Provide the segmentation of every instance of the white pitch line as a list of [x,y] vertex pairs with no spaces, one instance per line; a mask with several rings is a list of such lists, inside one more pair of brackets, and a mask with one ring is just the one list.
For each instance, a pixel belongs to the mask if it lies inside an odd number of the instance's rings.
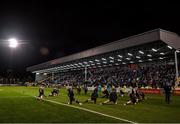
[[50,100],[44,99],[44,101],[46,101],[57,104],[66,106],[78,109],[86,111],[97,114],[111,118],[126,122],[130,123],[137,124],[137,122],[135,122],[125,119],[113,116],[102,113],[95,111],[80,107],[66,104],[63,103]]

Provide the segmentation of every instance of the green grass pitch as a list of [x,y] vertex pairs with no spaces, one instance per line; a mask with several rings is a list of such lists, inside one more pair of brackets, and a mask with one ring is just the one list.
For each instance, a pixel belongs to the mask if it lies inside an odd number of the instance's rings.
[[[125,123],[125,121],[115,119],[101,115],[74,108],[62,105],[61,105],[46,101],[42,102],[43,101],[38,101],[33,97],[38,95],[38,88],[34,87],[0,87],[0,122],[8,123],[15,122],[32,123],[36,122],[47,123],[59,122],[70,123],[74,122],[79,123]],[[164,102],[164,97],[159,95],[146,95],[146,100],[133,106],[134,105],[125,106],[123,105],[128,98],[127,96],[118,98],[118,105],[101,105],[99,104],[107,99],[105,98],[99,98],[96,105],[90,102],[84,104],[81,106],[75,103],[71,106],[76,106],[84,108],[116,117],[125,119],[134,122],[140,123],[147,122],[154,123],[159,122],[157,123],[166,122],[168,123],[173,122],[180,122],[180,96],[171,96],[171,102],[169,105]],[[67,104],[68,100],[66,89],[61,89],[58,97],[46,97],[45,99],[53,101]],[[86,95],[81,91],[81,95],[77,95],[75,90],[75,98],[82,102],[86,100],[90,97],[90,92]],[[51,89],[45,87],[45,92],[46,96],[50,95]]]

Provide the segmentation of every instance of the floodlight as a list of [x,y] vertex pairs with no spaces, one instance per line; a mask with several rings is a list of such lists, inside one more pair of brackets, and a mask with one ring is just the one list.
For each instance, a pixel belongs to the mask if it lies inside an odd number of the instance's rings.
[[143,51],[139,51],[140,54],[144,54],[144,52]]
[[128,53],[129,56],[134,56],[130,53]]
[[111,59],[115,59],[114,58],[110,56],[109,58]]
[[147,59],[150,61],[152,61],[152,59]]
[[9,42],[9,47],[12,48],[16,48],[18,45],[18,41],[14,38],[12,38],[8,40]]
[[122,55],[118,55],[118,57],[123,58],[123,56]]
[[165,55],[165,53],[161,52],[160,55]]
[[87,64],[87,62],[82,62],[85,64]]
[[97,59],[94,60],[97,62],[99,62],[99,60]]
[[172,49],[172,47],[170,46],[166,46],[170,49]]
[[152,51],[157,52],[157,50],[153,48],[152,47]]
[[109,61],[112,63],[114,63],[114,61],[112,60]]
[[151,54],[147,54],[148,57],[152,57],[152,55]]
[[136,56],[137,60],[138,59],[142,58],[140,56]]

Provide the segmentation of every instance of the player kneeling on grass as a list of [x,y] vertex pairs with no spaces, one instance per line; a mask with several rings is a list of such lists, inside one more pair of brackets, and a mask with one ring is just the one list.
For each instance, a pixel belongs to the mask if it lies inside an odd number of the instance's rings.
[[56,88],[55,87],[49,96],[58,96],[59,94],[59,89]]
[[96,87],[91,95],[91,98],[85,101],[85,103],[90,101],[94,101],[94,103],[95,105],[98,97],[98,89]]
[[109,98],[109,93],[107,89],[106,89],[102,92],[103,94],[102,98]]
[[41,86],[39,89],[39,96],[35,98],[37,98],[37,100],[43,100],[44,95],[45,97],[44,92],[44,87]]
[[132,89],[132,92],[129,94],[130,100],[129,100],[123,105],[132,105],[136,104],[136,95]]
[[117,95],[116,90],[113,88],[109,96],[109,100],[106,101],[102,103],[100,103],[104,105],[105,104],[109,104],[107,103],[114,102],[112,103],[117,104],[117,97],[118,99]]
[[136,90],[136,102],[140,102],[145,100],[145,94],[142,92],[138,90]]
[[71,88],[68,89],[68,94],[69,100],[68,104],[72,104],[73,100],[74,101],[80,105],[82,105],[82,103],[81,103],[74,98],[74,96],[73,89]]

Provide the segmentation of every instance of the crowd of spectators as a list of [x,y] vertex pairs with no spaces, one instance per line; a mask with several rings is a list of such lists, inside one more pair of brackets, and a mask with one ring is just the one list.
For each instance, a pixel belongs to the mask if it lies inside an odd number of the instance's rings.
[[155,65],[137,66],[134,68],[128,67],[126,66],[122,67],[118,66],[114,66],[103,68],[88,69],[87,77],[87,81],[85,81],[84,70],[69,72],[58,74],[55,75],[54,80],[55,83],[60,83],[63,85],[80,85],[86,83],[90,86],[94,85],[95,86],[100,85],[104,85],[108,84],[112,86],[123,86],[144,87],[161,88],[163,87],[163,83],[168,81],[171,85],[174,85],[176,80],[175,75],[175,70],[174,65],[157,65],[153,64]]

